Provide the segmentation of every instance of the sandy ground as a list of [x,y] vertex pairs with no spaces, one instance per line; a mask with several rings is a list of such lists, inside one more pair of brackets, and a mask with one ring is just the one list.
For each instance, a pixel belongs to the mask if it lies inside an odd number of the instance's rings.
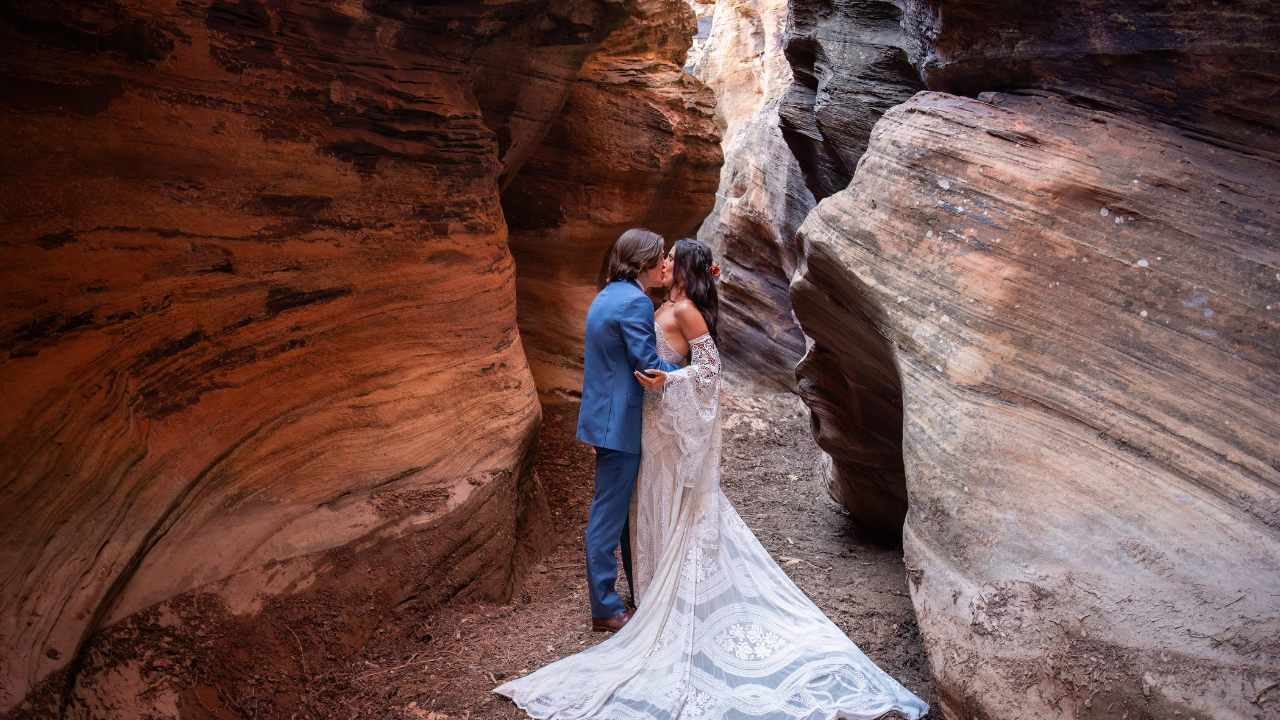
[[[519,676],[605,639],[605,633],[590,633],[582,538],[592,491],[593,452],[573,438],[577,406],[546,406],[537,469],[549,497],[559,539],[558,547],[527,578],[518,597],[508,604],[453,603],[435,608],[407,608],[384,623],[338,683],[344,692],[329,694],[332,718],[418,718],[437,720],[515,719],[528,717],[508,700],[488,692],[503,680]],[[860,538],[846,514],[828,496],[815,468],[820,453],[811,436],[806,409],[794,395],[728,395],[725,401],[725,449],[722,488],[757,536],[793,579],[871,659],[932,705],[935,699],[907,590],[901,548],[883,548]]]

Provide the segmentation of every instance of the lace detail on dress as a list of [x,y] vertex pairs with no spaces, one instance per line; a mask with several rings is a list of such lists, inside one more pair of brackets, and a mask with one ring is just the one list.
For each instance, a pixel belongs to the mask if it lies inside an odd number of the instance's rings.
[[708,453],[719,448],[712,448],[709,441],[719,414],[721,366],[719,352],[709,333],[690,340],[691,361],[688,366],[668,374],[663,390],[662,411],[679,442],[683,462],[678,464],[678,474],[683,484],[689,488],[713,480],[718,488],[719,471],[717,462],[712,477],[704,477],[698,472]]
[[682,364],[685,358],[675,351],[668,342],[659,324],[655,320],[655,332],[657,340],[657,349],[660,356],[668,362],[675,364]]
[[[634,493],[632,527],[638,609],[632,621],[605,642],[494,689],[540,720],[836,720],[875,720],[894,709],[913,720],[926,714],[928,706],[873,664],[795,585],[766,552],[721,491],[720,357],[714,341],[706,334],[690,342],[690,365],[671,373],[664,388],[644,393],[641,470]],[[671,362],[680,360],[657,328],[658,351]]]

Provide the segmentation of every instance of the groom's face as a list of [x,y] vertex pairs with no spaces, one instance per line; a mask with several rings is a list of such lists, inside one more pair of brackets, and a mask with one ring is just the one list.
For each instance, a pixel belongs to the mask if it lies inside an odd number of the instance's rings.
[[650,288],[657,287],[663,284],[663,269],[665,265],[665,261],[661,259],[652,266],[644,270],[639,273],[639,279],[645,288]]
[[674,247],[669,252],[665,254],[659,263],[661,270],[661,286],[668,288],[672,286],[674,278]]

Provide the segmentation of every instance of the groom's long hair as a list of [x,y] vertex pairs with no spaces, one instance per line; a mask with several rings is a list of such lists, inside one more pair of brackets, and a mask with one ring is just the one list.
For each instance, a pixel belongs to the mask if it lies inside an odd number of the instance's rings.
[[719,345],[720,340],[718,334],[719,303],[718,292],[711,273],[713,258],[711,249],[706,243],[690,238],[685,238],[676,241],[673,248],[674,254],[674,282],[682,288],[686,297],[691,301],[701,314],[715,343]]
[[615,243],[609,252],[599,285],[602,289],[607,283],[635,279],[641,273],[661,261],[664,253],[664,240],[662,236],[644,229],[636,228],[624,232]]

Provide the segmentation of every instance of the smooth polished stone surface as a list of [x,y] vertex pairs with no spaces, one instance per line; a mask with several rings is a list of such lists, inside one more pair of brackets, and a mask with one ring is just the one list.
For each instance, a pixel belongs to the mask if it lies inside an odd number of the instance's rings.
[[[869,418],[901,388],[906,486],[910,499],[904,541],[913,598],[945,717],[1064,718],[1089,712],[1098,717],[1255,717],[1258,695],[1280,669],[1280,463],[1276,430],[1280,425],[1280,215],[1275,161],[1205,142],[1146,116],[1088,107],[1050,94],[986,94],[979,100],[927,92],[892,110],[877,124],[850,187],[820,203],[800,228],[805,261],[792,289],[797,315],[816,344],[800,372],[817,378],[819,442],[835,456],[881,443]],[[849,474],[854,515],[879,511],[887,489]]]

